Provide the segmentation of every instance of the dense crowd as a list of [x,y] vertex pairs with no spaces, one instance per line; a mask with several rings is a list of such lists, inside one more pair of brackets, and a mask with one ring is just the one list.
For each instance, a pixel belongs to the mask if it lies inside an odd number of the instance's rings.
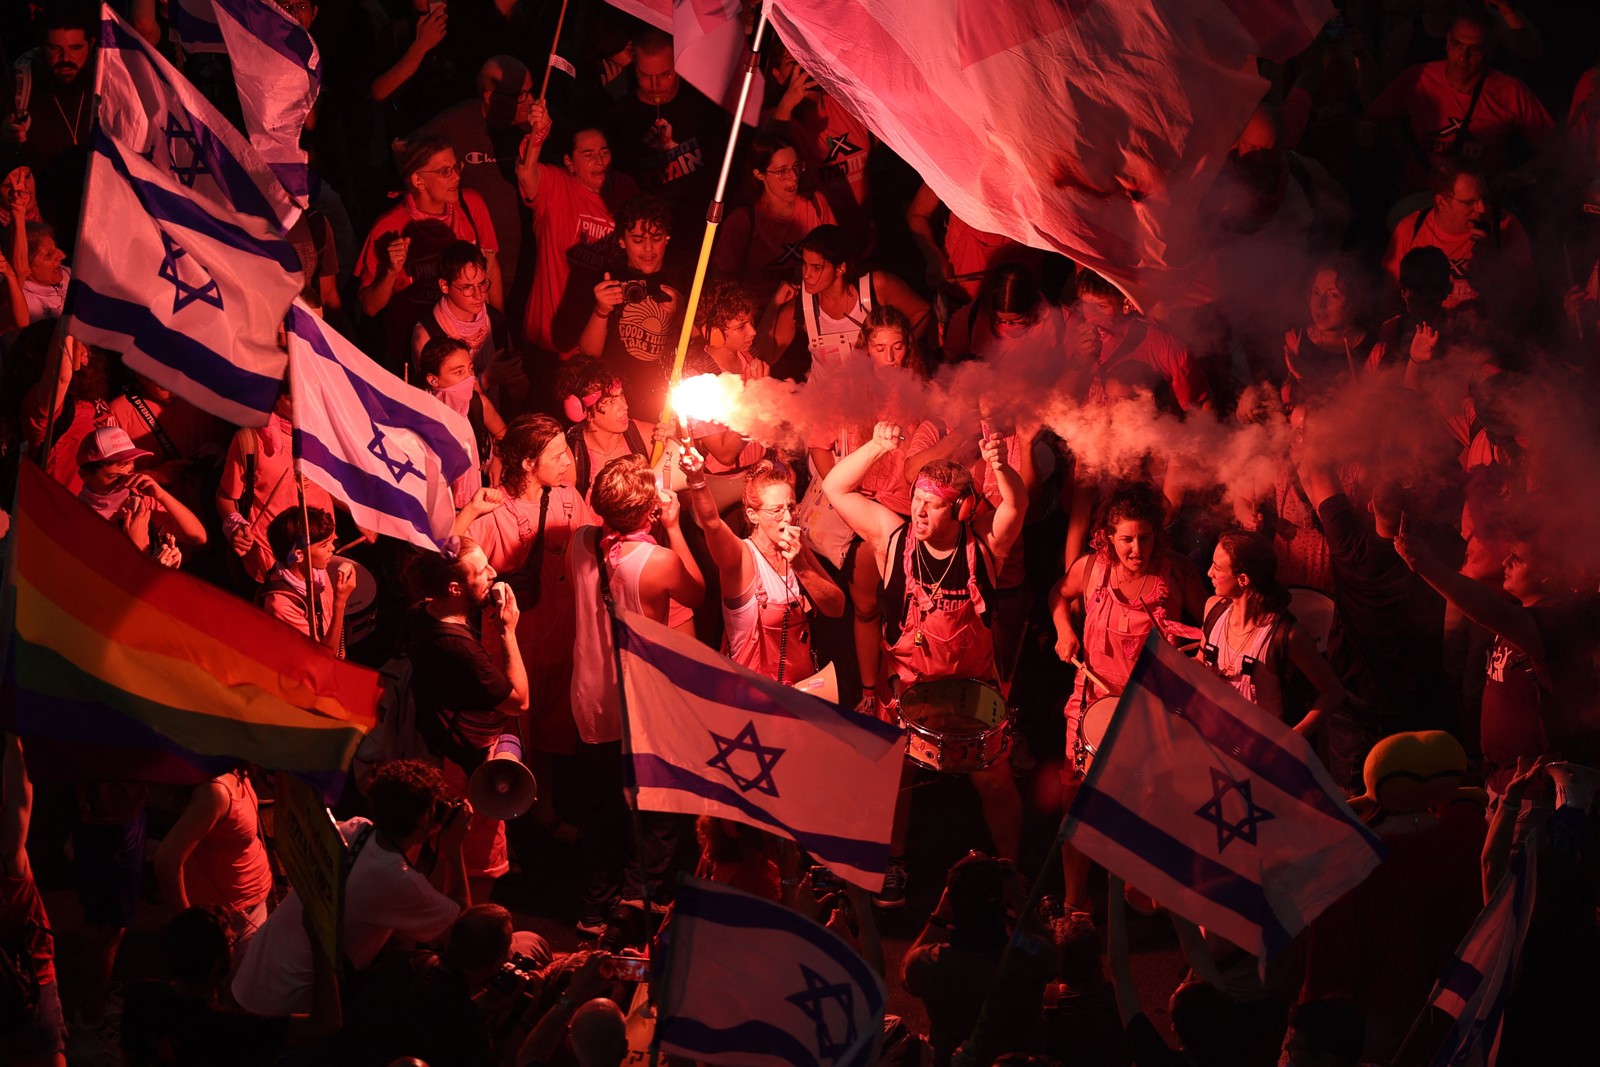
[[[533,0],[275,0],[318,42],[324,81],[304,134],[313,192],[293,230],[306,303],[385,367],[469,419],[479,465],[453,485],[457,518],[444,552],[423,552],[358,528],[333,493],[296,473],[288,387],[265,428],[235,429],[55,327],[67,298],[94,109],[95,7],[15,4],[0,21],[16,88],[0,110],[0,441],[7,501],[20,463],[36,463],[153,558],[232,590],[339,655],[385,670],[387,719],[360,753],[338,813],[349,856],[340,959],[328,959],[273,854],[272,777],[246,765],[186,790],[117,781],[38,787],[44,810],[74,809],[28,834],[35,800],[16,735],[6,734],[0,837],[0,1063],[235,1063],[620,1064],[648,1017],[639,967],[686,871],[824,919],[884,970],[877,913],[938,899],[888,983],[924,1003],[927,1034],[887,1020],[882,1063],[1093,1065],[1424,1063],[1438,1043],[1427,995],[1505,870],[1513,843],[1533,842],[1539,897],[1504,1015],[1500,1064],[1579,1063],[1596,1054],[1587,1011],[1600,993],[1600,866],[1590,811],[1600,758],[1600,390],[1600,13],[1572,3],[1348,2],[1302,55],[1260,69],[1270,86],[1195,212],[1205,237],[1193,292],[1142,310],[1105,276],[967,224],[771,37],[759,57],[767,107],[741,143],[681,374],[795,383],[784,433],[762,435],[728,412],[675,412],[669,388],[714,178],[735,123],[677,73],[671,37],[601,3],[573,3],[559,45],[578,73],[544,72],[561,5]],[[1377,871],[1268,962],[1172,916],[1190,971],[1172,993],[1169,1036],[1138,1003],[1127,913],[1162,907],[1067,844],[1042,847],[1097,757],[1111,711],[1151,633],[1199,659],[1243,697],[1303,736],[1389,854]],[[738,823],[630,810],[610,611],[638,611],[783,684],[829,671],[840,704],[906,727],[910,744],[882,889],[832,888],[793,843]],[[503,907],[531,835],[567,859],[538,877],[573,887],[576,951],[558,954]],[[981,821],[953,867],[917,858],[912,821],[932,775],[966,777]],[[225,54],[184,51],[153,0],[132,0],[123,13],[229,116],[240,113]],[[51,928],[33,871],[65,847],[79,895],[82,955],[59,990]],[[538,794],[514,825],[467,805],[468,782],[512,733]],[[161,922],[165,962],[138,974],[117,952],[133,924]],[[152,865],[160,903],[140,900]]]

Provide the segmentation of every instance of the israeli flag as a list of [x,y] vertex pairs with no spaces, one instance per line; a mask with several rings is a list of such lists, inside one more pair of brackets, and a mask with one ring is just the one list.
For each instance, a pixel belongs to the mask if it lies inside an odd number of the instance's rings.
[[1432,1061],[1434,1067],[1485,1067],[1496,1062],[1507,999],[1516,974],[1535,901],[1535,835],[1531,835],[1511,853],[1508,869],[1431,993],[1428,1003],[1456,1019]]
[[1382,859],[1385,847],[1356,817],[1304,738],[1247,700],[1205,668],[1152,634],[1145,644],[1087,776],[1063,823],[1062,833],[1081,851],[1171,909],[1266,960],[1284,948],[1315,916],[1364,879]]
[[215,16],[230,57],[246,127],[252,144],[290,194],[303,202],[309,191],[307,156],[299,143],[306,118],[319,93],[322,73],[319,53],[309,33],[274,0],[213,0]]
[[103,4],[97,74],[100,127],[116,142],[168,174],[222,219],[244,214],[267,221],[284,233],[299,216],[300,207],[247,140],[182,75],[109,7]]
[[156,381],[206,411],[240,426],[264,426],[276,402],[287,360],[277,341],[284,312],[302,286],[301,267],[296,251],[263,219],[235,214],[219,215],[170,174],[98,129],[94,136],[66,316],[68,332],[82,341],[121,352],[127,367]]
[[891,828],[906,747],[901,728],[829,703],[739,666],[691,638],[635,613],[622,612],[617,626],[631,761],[639,809],[719,816],[790,838],[845,879],[871,890],[880,890],[888,859]]
[[450,483],[477,464],[474,433],[467,419],[424,391],[409,385],[378,365],[296,299],[289,316],[288,337],[291,393],[294,407],[295,447],[308,477],[347,504],[358,526],[436,551],[450,534],[455,515]]
[[658,1008],[657,1039],[664,1050],[706,1063],[754,1067],[818,1067],[866,1067],[881,1027],[886,995],[882,978],[833,932],[785,907],[718,884],[690,878],[678,887],[672,924],[662,935],[652,989]]

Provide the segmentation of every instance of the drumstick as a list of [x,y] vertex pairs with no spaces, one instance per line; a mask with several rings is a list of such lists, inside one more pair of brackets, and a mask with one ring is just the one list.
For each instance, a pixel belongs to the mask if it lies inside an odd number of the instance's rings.
[[1074,657],[1069,662],[1086,677],[1102,690],[1108,693],[1114,692],[1112,688],[1096,675],[1081,659]]

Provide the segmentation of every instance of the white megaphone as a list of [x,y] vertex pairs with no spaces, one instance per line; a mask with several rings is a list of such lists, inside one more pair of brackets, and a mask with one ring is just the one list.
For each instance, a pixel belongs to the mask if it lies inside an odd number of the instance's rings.
[[494,819],[507,820],[517,818],[531,808],[537,796],[537,782],[522,761],[522,746],[517,734],[501,734],[490,747],[489,758],[471,775],[468,785],[468,797],[475,813]]
[[830,662],[826,667],[811,676],[793,683],[792,687],[831,703],[838,703],[838,688],[835,666]]
[[1593,805],[1597,790],[1600,786],[1600,770],[1571,762],[1547,763],[1544,768],[1556,786],[1556,808],[1571,806],[1588,813]]

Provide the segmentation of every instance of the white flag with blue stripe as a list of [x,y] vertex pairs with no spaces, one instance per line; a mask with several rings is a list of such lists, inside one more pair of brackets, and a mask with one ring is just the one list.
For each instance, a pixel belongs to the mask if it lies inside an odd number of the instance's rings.
[[705,1063],[755,1067],[818,1067],[867,1067],[882,1023],[886,994],[881,977],[833,932],[785,907],[718,884],[690,878],[678,887],[672,923],[663,933],[657,955],[652,993],[659,1009],[655,1035],[664,1050]]
[[1506,872],[1430,995],[1429,1004],[1456,1019],[1432,1061],[1434,1067],[1492,1067],[1498,1052],[1507,998],[1514,978],[1533,911],[1536,885],[1534,854],[1536,837],[1531,835],[1511,853]]
[[467,419],[424,391],[409,385],[377,364],[297,300],[289,314],[288,344],[296,446],[307,476],[346,504],[359,527],[436,550],[449,535],[455,514],[450,483],[477,464],[474,433]]
[[276,402],[287,359],[277,341],[283,314],[302,285],[300,262],[292,246],[260,219],[235,215],[220,217],[171,176],[96,129],[89,164],[83,214],[74,259],[74,275],[66,306],[67,330],[81,341],[122,352],[124,363],[214,415],[241,426],[264,426]]
[[635,613],[623,612],[617,627],[632,768],[639,809],[717,816],[743,822],[791,839],[841,877],[869,889],[880,890],[888,859],[892,822],[906,744],[901,728],[839,707],[739,666],[693,639]]
[[239,213],[268,220],[282,232],[292,225],[301,209],[248,141],[199,91],[108,6],[103,4],[96,76],[100,125],[114,140],[168,173],[223,219]]
[[307,155],[299,144],[307,115],[316,100],[321,84],[321,59],[309,33],[274,0],[213,0],[215,14],[231,61],[246,129],[253,145],[291,195],[302,200],[309,194]]
[[1282,950],[1316,915],[1364,879],[1384,857],[1384,846],[1356,817],[1304,738],[1247,700],[1196,661],[1185,658],[1153,633],[1142,651],[1087,776],[1067,814],[1062,831],[1082,852],[1183,916],[1265,959]]

